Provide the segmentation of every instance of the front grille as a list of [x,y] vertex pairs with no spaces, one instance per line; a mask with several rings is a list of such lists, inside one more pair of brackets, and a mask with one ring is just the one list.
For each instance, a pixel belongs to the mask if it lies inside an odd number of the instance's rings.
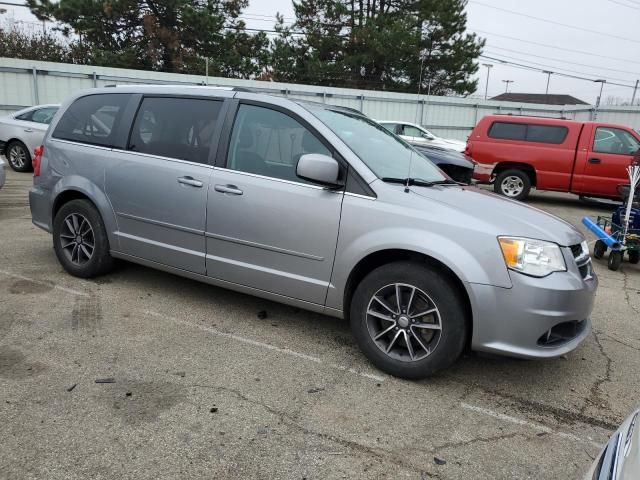
[[592,269],[591,259],[588,253],[583,252],[581,244],[576,244],[569,247],[575,260],[580,273],[582,278],[585,279],[591,278],[593,274]]
[[538,340],[537,345],[545,347],[556,347],[568,342],[583,332],[586,326],[586,320],[580,321],[572,321],[562,322],[556,325],[543,334]]
[[571,251],[575,259],[581,256],[582,254],[582,248],[581,244],[578,244],[570,246]]

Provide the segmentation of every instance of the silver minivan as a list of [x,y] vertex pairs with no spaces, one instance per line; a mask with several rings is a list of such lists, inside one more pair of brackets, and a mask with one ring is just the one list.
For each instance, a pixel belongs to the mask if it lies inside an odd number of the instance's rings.
[[60,263],[72,276],[91,277],[108,272],[119,258],[205,282],[349,320],[354,336],[366,356],[380,369],[403,378],[422,378],[452,364],[465,348],[526,358],[551,358],[575,349],[591,330],[590,318],[597,282],[583,235],[567,222],[535,209],[453,181],[398,137],[360,113],[350,109],[226,89],[168,86],[126,86],[85,91],[66,101],[54,119],[34,159],[34,184],[29,194],[33,223],[53,234],[53,244]]

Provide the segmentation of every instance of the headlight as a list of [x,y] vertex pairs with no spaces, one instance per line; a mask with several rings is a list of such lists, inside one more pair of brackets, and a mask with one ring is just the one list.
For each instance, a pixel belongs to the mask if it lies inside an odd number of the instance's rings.
[[537,277],[543,277],[557,271],[566,271],[566,265],[560,247],[555,243],[532,239],[513,237],[497,237],[504,257],[507,268],[529,275]]

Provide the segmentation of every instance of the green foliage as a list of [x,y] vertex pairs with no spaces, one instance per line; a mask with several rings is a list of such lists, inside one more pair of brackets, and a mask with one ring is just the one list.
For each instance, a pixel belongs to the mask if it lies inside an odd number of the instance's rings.
[[207,57],[210,75],[237,78],[257,78],[332,86],[414,92],[418,90],[438,95],[449,94],[465,95],[475,91],[477,81],[471,79],[478,69],[477,61],[485,42],[466,31],[465,0],[293,0],[296,22],[288,27],[281,16],[276,16],[276,36],[269,41],[265,33],[249,34],[240,16],[250,0],[27,0],[30,9],[39,19],[54,22],[57,30],[68,40],[63,41],[60,35],[30,36],[12,32],[0,32],[0,55],[117,67],[203,74]]
[[[434,94],[467,94],[476,90],[476,81],[470,79],[478,70],[477,60],[485,41],[466,33],[466,0],[301,0],[294,4],[296,22],[291,28],[285,28],[280,18],[277,27],[283,34],[273,42],[271,69],[274,80],[299,81],[327,85],[383,89],[416,92],[419,83],[422,91],[430,90]],[[297,35],[293,32],[301,32],[306,35]]]

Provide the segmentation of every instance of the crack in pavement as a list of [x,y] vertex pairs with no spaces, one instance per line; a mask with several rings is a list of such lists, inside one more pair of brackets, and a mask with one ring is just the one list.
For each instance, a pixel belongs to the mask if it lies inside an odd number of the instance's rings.
[[596,379],[593,383],[590,389],[589,394],[580,410],[580,414],[584,414],[589,406],[595,406],[611,410],[609,403],[601,396],[600,387],[606,382],[611,382],[612,360],[606,352],[597,333],[594,329],[592,333],[601,355],[606,361],[606,366],[605,375]]
[[337,444],[349,449],[357,451],[366,455],[387,461],[401,467],[413,469],[417,473],[422,475],[426,474],[434,478],[441,478],[436,472],[429,471],[425,465],[417,465],[407,459],[401,457],[391,450],[386,450],[368,446],[355,441],[346,439],[330,434],[313,430],[297,423],[297,419],[284,412],[274,408],[263,402],[249,397],[236,389],[222,386],[199,384],[192,384],[188,386],[199,388],[205,388],[230,393],[242,400],[254,405],[260,406],[273,415],[277,417],[282,424],[294,429],[306,435],[311,435],[324,440]]
[[625,300],[628,306],[638,315],[640,315],[640,310],[635,307],[631,302],[630,296],[629,295],[629,291],[633,289],[628,285],[628,274],[623,270],[620,271],[623,275],[623,291],[624,289]]
[[[508,400],[513,403],[514,407],[523,413],[535,416],[544,413],[554,418],[558,423],[566,425],[573,425],[578,422],[591,426],[597,427],[612,431],[615,431],[624,418],[617,420],[613,423],[608,421],[590,416],[581,411],[576,412],[527,399],[521,398],[515,395],[502,392],[476,384],[473,384],[475,388],[487,394]],[[467,385],[468,381],[453,380],[458,383]],[[551,426],[539,420],[542,425],[551,428]]]
[[443,450],[463,447],[471,445],[475,443],[489,443],[506,439],[518,437],[529,438],[530,436],[525,434],[521,432],[511,432],[513,433],[503,434],[487,437],[477,437],[469,440],[456,442],[449,442],[435,447],[430,451],[433,453]]
[[620,344],[637,351],[640,351],[640,347],[635,346],[625,342],[615,337],[604,332],[598,330],[598,331],[594,330],[597,334],[604,337],[609,340]]

